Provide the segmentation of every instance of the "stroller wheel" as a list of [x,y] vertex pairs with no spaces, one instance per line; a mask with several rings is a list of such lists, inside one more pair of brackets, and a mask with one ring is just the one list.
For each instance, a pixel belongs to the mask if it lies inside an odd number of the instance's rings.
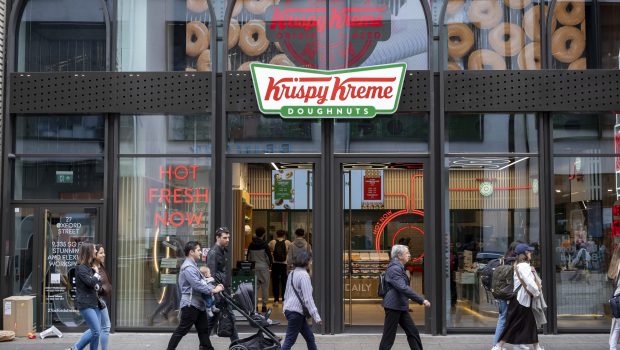
[[248,348],[243,345],[242,345],[236,344],[238,345],[234,345],[229,348],[229,350],[248,350]]

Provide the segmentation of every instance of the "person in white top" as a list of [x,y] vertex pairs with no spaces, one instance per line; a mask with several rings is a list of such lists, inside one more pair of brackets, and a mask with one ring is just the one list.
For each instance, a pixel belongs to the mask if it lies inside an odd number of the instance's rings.
[[[617,350],[617,346],[620,335],[620,318],[612,318],[609,341],[610,349],[611,350]],[[615,281],[616,283],[616,287],[614,292],[614,296],[620,294],[620,279],[616,279]]]
[[290,350],[295,343],[300,332],[306,341],[308,350],[317,350],[317,348],[312,330],[308,324],[306,318],[311,317],[319,325],[322,321],[314,302],[312,294],[313,290],[309,273],[307,271],[311,258],[310,252],[305,251],[301,251],[293,256],[293,264],[294,268],[287,280],[283,310],[288,322],[285,339],[283,344],[281,350]]
[[532,299],[541,296],[542,291],[530,263],[534,248],[522,242],[515,247],[515,252],[517,259],[514,268],[514,290],[516,295],[509,303],[505,327],[499,338],[500,340],[491,350],[504,350],[505,343],[516,344],[533,344],[535,350],[544,350],[539,344],[538,340],[537,325],[535,316],[532,310]]

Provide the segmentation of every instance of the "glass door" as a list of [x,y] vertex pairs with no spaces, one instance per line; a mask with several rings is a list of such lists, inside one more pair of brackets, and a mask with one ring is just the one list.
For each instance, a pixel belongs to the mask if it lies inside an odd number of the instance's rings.
[[[396,244],[408,245],[412,258],[405,266],[411,287],[418,294],[424,294],[424,241],[425,237],[424,212],[424,170],[423,163],[384,163],[368,164],[350,163],[342,166],[343,190],[344,252],[343,256],[344,278],[344,318],[346,326],[374,326],[383,325],[384,320],[381,299],[377,294],[379,274],[386,269],[390,261],[390,249]],[[410,310],[415,323],[419,326],[425,325],[425,309],[421,306],[411,303]]]
[[36,323],[40,328],[45,329],[53,325],[60,329],[65,329],[81,325],[83,320],[74,306],[75,291],[73,277],[79,248],[83,242],[95,242],[100,228],[100,206],[79,207],[45,206],[43,207],[14,207],[13,240],[13,254],[11,268],[12,295],[31,295],[36,297]]

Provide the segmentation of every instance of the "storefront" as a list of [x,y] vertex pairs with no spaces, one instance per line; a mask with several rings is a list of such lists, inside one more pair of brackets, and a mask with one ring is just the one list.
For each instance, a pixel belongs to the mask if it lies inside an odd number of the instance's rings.
[[[20,0],[12,3],[7,36],[8,78],[3,142],[1,295],[36,295],[38,327],[76,328],[83,322],[73,308],[69,275],[81,241],[102,242],[106,247],[114,290],[111,307],[112,328],[118,331],[167,331],[176,326],[179,299],[176,279],[184,243],[198,239],[205,249],[213,244],[216,227],[231,227],[231,270],[236,267],[257,228],[266,228],[268,241],[282,229],[290,240],[301,227],[312,246],[314,296],[324,323],[316,331],[334,333],[368,329],[379,333],[384,316],[376,293],[378,273],[386,267],[391,245],[408,244],[413,259],[407,265],[412,287],[433,302],[429,309],[411,305],[414,320],[426,334],[493,332],[497,318],[496,304],[478,283],[478,268],[504,252],[513,240],[525,241],[536,247],[534,266],[541,272],[549,307],[545,332],[607,332],[610,312],[606,304],[612,288],[605,278],[620,236],[618,137],[620,29],[616,24],[620,1],[545,2],[553,16],[540,16],[540,1],[416,1],[239,0],[211,2],[199,0]],[[398,104],[391,113],[368,118],[293,118],[262,112],[248,62],[312,68],[330,71],[383,64],[407,64]],[[276,319],[282,319],[281,308],[268,299]]]

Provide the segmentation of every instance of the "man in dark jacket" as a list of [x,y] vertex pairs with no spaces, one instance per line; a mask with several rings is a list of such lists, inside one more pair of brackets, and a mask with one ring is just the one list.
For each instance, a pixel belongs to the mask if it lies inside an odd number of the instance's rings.
[[[228,250],[227,248],[230,242],[230,232],[228,228],[224,227],[219,227],[215,233],[216,241],[214,246],[209,251],[207,255],[207,267],[210,269],[212,277],[214,277],[216,282],[224,285],[226,291],[230,292],[230,286],[228,273],[229,269],[228,256]],[[231,313],[233,312],[229,309],[225,300],[216,295],[216,305],[221,310],[220,315],[225,312]],[[234,317],[232,317],[233,323],[231,341],[239,339],[237,331],[234,325]]]
[[257,290],[261,288],[262,294],[262,312],[267,312],[267,304],[269,292],[268,290],[269,284],[269,271],[272,265],[273,260],[272,257],[271,252],[267,243],[264,239],[265,231],[264,227],[258,227],[255,231],[255,236],[249,246],[247,253],[246,260],[255,262],[255,272],[257,280]]
[[[306,251],[312,257],[312,248],[308,242],[305,238],[305,230],[301,228],[295,229],[295,235],[296,237],[291,244],[288,251],[287,256],[287,261],[289,274],[295,268],[293,264],[294,258],[298,252],[302,251]],[[310,270],[311,263],[308,268]]]
[[427,308],[431,306],[430,302],[414,292],[409,285],[409,279],[405,272],[404,264],[410,260],[410,256],[409,247],[402,245],[395,245],[391,251],[391,261],[385,273],[385,280],[388,287],[388,290],[384,298],[383,304],[385,311],[385,317],[383,335],[380,344],[379,350],[390,350],[395,340],[397,325],[398,323],[405,331],[410,349],[422,350],[423,348],[419,333],[408,311],[409,307],[409,299],[423,305]]

